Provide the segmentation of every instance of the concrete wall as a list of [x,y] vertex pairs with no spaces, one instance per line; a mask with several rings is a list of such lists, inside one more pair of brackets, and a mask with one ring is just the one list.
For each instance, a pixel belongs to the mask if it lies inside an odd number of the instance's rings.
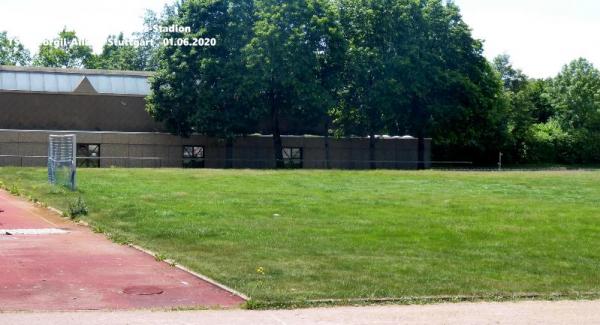
[[[43,130],[115,131],[122,132],[165,132],[166,128],[160,123],[156,122],[145,110],[145,98],[141,96],[113,95],[102,94],[48,93],[34,92],[0,91],[0,129]],[[325,128],[323,122],[316,122],[308,125],[283,118],[280,122],[281,131],[285,134],[321,134]],[[271,127],[270,118],[257,123],[255,133],[270,133]]]
[[[183,145],[196,145],[205,147],[205,168],[224,168],[226,164],[226,148],[225,141],[203,136],[193,136],[189,138],[183,138],[163,133],[151,133],[91,131],[43,131],[9,130],[0,130],[0,156],[15,156],[13,157],[0,157],[0,166],[12,165],[21,166],[45,166],[48,144],[48,135],[76,133],[78,143],[101,144],[101,167],[182,167]],[[239,138],[234,141],[232,164],[234,168],[275,168],[273,156],[272,138],[268,136],[248,136]],[[369,169],[369,140],[361,138],[338,139],[330,138],[329,143],[329,163],[332,168],[341,169]],[[417,167],[417,139],[378,139],[376,145],[376,168],[389,168],[412,169]],[[283,147],[303,147],[303,168],[323,169],[327,167],[324,137],[305,137],[283,136]],[[431,141],[427,138],[425,157],[428,166],[431,159],[430,153]]]
[[157,132],[164,131],[164,127],[159,123],[155,122],[145,110],[145,98],[138,96],[101,95],[59,94],[20,92],[0,92],[0,129],[49,130],[82,130],[105,131],[140,132]]

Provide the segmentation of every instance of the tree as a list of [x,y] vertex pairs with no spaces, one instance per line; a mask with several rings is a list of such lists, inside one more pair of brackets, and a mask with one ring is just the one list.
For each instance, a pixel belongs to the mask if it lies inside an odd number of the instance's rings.
[[498,78],[483,56],[481,43],[472,38],[469,27],[463,22],[457,5],[436,0],[396,0],[392,1],[376,0],[340,0],[340,12],[346,38],[349,42],[344,81],[346,86],[343,103],[336,112],[336,120],[345,132],[371,137],[371,160],[374,159],[374,136],[377,131],[400,135],[411,133],[419,138],[419,167],[424,168],[424,139],[426,135],[434,136],[436,144],[436,153],[439,158],[464,160],[470,158],[481,162],[490,160],[491,152],[497,152],[506,136],[506,111],[500,100],[501,86]]
[[253,36],[244,49],[245,58],[249,71],[248,88],[255,97],[260,115],[270,118],[271,124],[275,161],[278,168],[283,166],[282,146],[280,124],[282,117],[308,123],[314,123],[323,119],[328,108],[335,105],[335,98],[332,93],[335,87],[336,70],[343,54],[343,46],[342,35],[335,9],[329,0],[256,0],[256,6]]
[[471,160],[479,164],[488,164],[496,161],[498,153],[504,147],[507,137],[507,113],[506,106],[502,99],[502,85],[497,75],[483,55],[482,43],[472,37],[469,26],[463,21],[458,7],[452,2],[445,3],[435,0],[422,1],[424,16],[420,48],[430,49],[417,56],[416,62],[421,62],[415,68],[424,87],[415,94],[424,107],[426,123],[422,129],[435,139],[434,153],[439,160]]
[[75,31],[70,31],[64,28],[53,41],[40,45],[38,54],[33,61],[34,65],[46,67],[69,68],[81,68],[87,66],[93,65],[94,56],[91,46],[85,44],[84,40],[79,39]]
[[126,70],[141,71],[145,70],[145,59],[140,56],[139,47],[125,43],[124,37],[122,33],[118,35],[112,35],[107,38],[107,42],[103,47],[102,53],[94,57],[94,59],[88,60],[86,68],[95,69]]
[[515,93],[525,87],[528,81],[528,77],[519,69],[513,68],[510,58],[509,54],[502,54],[494,58],[493,63],[494,68],[498,71],[503,82],[504,88],[505,90],[514,92]]
[[560,157],[562,161],[582,163],[600,163],[600,71],[584,58],[580,58],[563,67],[561,72],[554,79],[549,87],[550,100],[556,112],[554,118],[558,121],[561,128],[568,136],[568,150],[563,150],[564,154]]
[[245,80],[249,74],[245,65],[243,49],[253,35],[253,0],[236,1],[230,0],[191,0],[181,3],[176,12],[163,23],[191,27],[192,33],[164,33],[165,38],[194,40],[207,37],[216,39],[216,46],[167,46],[162,48],[159,53],[162,64],[152,82],[152,93],[148,101],[148,111],[157,119],[164,122],[171,132],[185,136],[195,133],[199,133],[226,139],[228,162],[232,159],[231,151],[233,136],[252,132],[256,123],[255,111],[251,100],[253,96],[247,89]]
[[[396,121],[401,114],[406,119],[409,111],[396,109],[407,105],[407,96],[400,79],[408,70],[408,65],[403,56],[410,44],[406,42],[408,27],[407,16],[403,14],[407,8],[384,1],[369,1],[341,0],[339,7],[344,36],[348,43],[343,74],[344,88],[341,94],[343,99],[338,107],[332,112],[337,126],[343,135],[369,136],[370,141],[369,150],[371,168],[375,168],[375,135],[383,130],[391,112],[395,112]],[[405,131],[407,121],[403,121],[397,127]]]
[[504,151],[504,161],[513,163],[523,161],[528,154],[527,149],[527,141],[531,138],[532,126],[535,122],[534,112],[535,110],[528,77],[520,70],[513,67],[508,54],[502,54],[493,59],[492,65],[502,81],[503,87],[503,96],[508,114],[507,132],[508,131],[507,147]]
[[19,65],[23,66],[29,64],[31,59],[29,51],[15,38],[9,38],[6,32],[0,32],[0,65]]
[[[176,5],[166,5],[160,17],[157,13],[151,10],[147,10],[144,16],[144,27],[143,31],[133,33],[132,38],[127,41],[123,34],[109,36],[101,54],[95,56],[93,60],[89,60],[87,68],[98,69],[111,69],[141,71],[154,71],[158,70],[160,65],[159,58],[159,50],[161,46],[161,35],[155,26],[159,26],[168,18],[176,15]],[[138,44],[132,44],[131,41],[137,41]]]
[[580,58],[564,66],[561,72],[553,79],[532,81],[521,93],[525,95],[532,104],[533,109],[531,118],[536,122],[531,125],[529,137],[526,142],[528,151],[525,158],[530,162],[559,163],[600,163],[600,72],[586,59]]
[[587,130],[600,131],[600,72],[590,62],[583,58],[579,58],[566,65],[559,74],[552,82],[549,90],[552,104],[556,109],[564,128],[568,130],[584,129]]
[[141,32],[134,33],[134,36],[146,42],[137,48],[138,60],[145,71],[154,71],[158,70],[160,66],[159,59],[159,51],[161,43],[161,37],[160,32],[153,27],[160,26],[162,20],[175,15],[175,6],[166,5],[161,18],[153,10],[147,10],[144,16],[144,30]]
[[534,79],[529,81],[526,91],[529,98],[533,105],[534,111],[532,112],[534,120],[538,123],[545,123],[555,115],[555,110],[550,100],[549,90],[549,86],[551,83],[551,79]]

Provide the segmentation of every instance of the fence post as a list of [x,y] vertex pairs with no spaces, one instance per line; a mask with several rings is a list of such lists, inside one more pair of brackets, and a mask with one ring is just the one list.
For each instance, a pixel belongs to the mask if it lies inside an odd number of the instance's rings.
[[499,171],[503,170],[502,169],[502,161],[503,153],[501,152],[499,152],[498,168]]

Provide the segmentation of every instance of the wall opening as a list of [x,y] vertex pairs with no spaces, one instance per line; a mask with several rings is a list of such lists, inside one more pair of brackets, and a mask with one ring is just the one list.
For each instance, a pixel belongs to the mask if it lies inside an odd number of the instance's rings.
[[183,146],[183,168],[204,168],[205,164],[205,151],[203,146],[192,146]]
[[90,168],[99,168],[101,164],[100,158],[101,158],[101,144],[83,144],[79,143],[81,144],[77,144],[77,167]]
[[303,168],[303,148],[295,147],[283,147],[282,151],[284,166],[286,168],[292,169],[296,169]]

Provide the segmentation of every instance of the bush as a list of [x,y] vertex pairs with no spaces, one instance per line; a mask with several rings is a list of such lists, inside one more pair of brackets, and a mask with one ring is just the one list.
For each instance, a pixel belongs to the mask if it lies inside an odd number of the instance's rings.
[[600,133],[587,131],[581,131],[574,135],[574,148],[578,153],[578,162],[585,164],[595,164],[600,163]]
[[554,120],[550,120],[545,123],[534,124],[531,128],[531,136],[526,142],[526,161],[533,163],[574,163],[577,159],[577,155],[573,147],[573,136],[562,129],[558,121]]
[[82,216],[87,215],[89,211],[86,203],[82,197],[80,195],[75,201],[71,201],[69,204],[68,209],[68,213],[69,217],[73,219]]
[[14,184],[10,186],[8,190],[11,194],[16,196],[20,196],[21,193],[19,187],[18,189],[17,185]]
[[534,124],[531,129],[531,137],[526,141],[527,151],[526,159],[530,162],[535,163],[551,163],[574,164],[589,164],[600,163],[600,133],[583,129],[564,131],[556,120],[550,120],[546,123]]

